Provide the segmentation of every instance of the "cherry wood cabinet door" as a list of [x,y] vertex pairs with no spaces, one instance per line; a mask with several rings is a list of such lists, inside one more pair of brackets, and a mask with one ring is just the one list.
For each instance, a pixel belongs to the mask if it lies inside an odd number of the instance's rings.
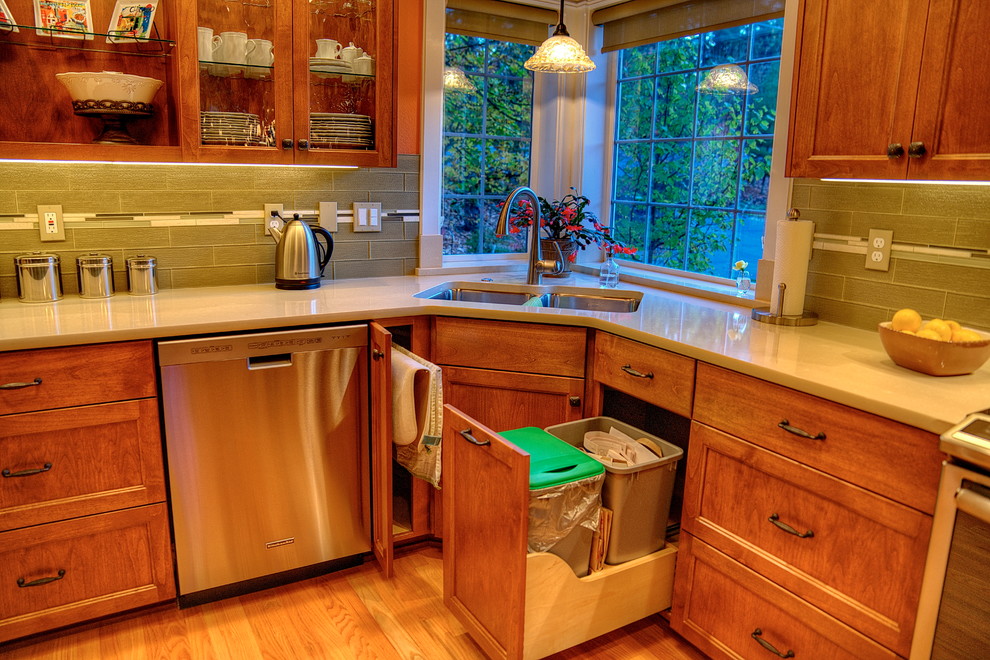
[[901,655],[909,655],[932,519],[924,514],[695,422],[692,427],[683,525],[687,531]]
[[990,133],[986,130],[990,123],[990,59],[987,55],[987,33],[990,28],[990,3],[961,0],[931,0],[912,141],[925,145],[924,157],[910,159],[907,177],[917,179],[986,179],[990,170]]
[[394,554],[393,542],[392,471],[392,395],[391,334],[378,323],[370,323],[371,347],[372,435],[372,481],[374,554],[384,575],[392,578]]
[[786,172],[791,177],[904,178],[908,170],[908,156],[928,14],[928,0],[805,0],[800,7],[790,118],[789,144]]
[[444,408],[443,441],[443,469],[444,549],[443,554],[444,602],[486,654],[492,658],[521,658],[523,654],[529,497],[529,455],[448,403]]
[[583,415],[582,397],[584,390],[584,379],[443,366],[443,386],[445,402],[455,406],[485,425],[499,432],[529,426],[543,427],[581,419]]

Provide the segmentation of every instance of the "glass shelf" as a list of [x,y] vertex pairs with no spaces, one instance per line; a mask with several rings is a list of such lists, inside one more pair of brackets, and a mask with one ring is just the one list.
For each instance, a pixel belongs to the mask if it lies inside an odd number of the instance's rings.
[[205,70],[209,75],[220,78],[242,78],[260,80],[270,80],[274,65],[255,65],[213,61],[199,60],[199,66],[201,70]]
[[310,73],[320,78],[325,78],[340,79],[345,81],[362,80],[371,80],[375,78],[375,74],[360,74],[352,72],[340,71],[335,71],[331,72],[314,70],[311,66]]
[[[167,56],[175,45],[175,41],[153,37],[142,38],[126,37],[104,32],[90,32],[42,27],[33,25],[9,24],[0,24],[0,44],[4,44],[39,48],[111,53],[130,56],[150,56],[154,57]],[[149,47],[154,50],[135,51],[121,50],[112,47],[122,45],[133,45]],[[20,40],[20,35],[26,34],[29,40]],[[12,35],[18,35],[18,41],[9,39]],[[116,39],[108,43],[106,39]],[[98,41],[95,37],[103,38]]]

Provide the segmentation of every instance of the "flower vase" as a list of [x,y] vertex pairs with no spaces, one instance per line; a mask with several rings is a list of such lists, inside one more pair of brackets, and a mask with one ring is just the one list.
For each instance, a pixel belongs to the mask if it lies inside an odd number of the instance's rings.
[[572,272],[570,266],[572,262],[573,256],[577,249],[576,242],[572,239],[541,239],[541,247],[544,260],[554,260],[558,259],[557,249],[553,245],[557,245],[563,258],[562,260],[563,268],[559,274],[544,273],[544,277],[552,277],[563,278],[571,276]]
[[736,281],[737,291],[737,296],[743,296],[747,294],[751,287],[752,281],[748,270],[741,271],[737,271]]

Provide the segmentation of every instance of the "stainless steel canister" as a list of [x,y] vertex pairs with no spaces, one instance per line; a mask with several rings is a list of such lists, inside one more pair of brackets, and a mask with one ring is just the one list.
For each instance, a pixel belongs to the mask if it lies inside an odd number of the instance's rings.
[[112,257],[95,253],[77,257],[76,261],[79,284],[80,298],[105,298],[114,295],[114,287],[112,271],[113,267]]
[[62,287],[60,261],[59,255],[39,252],[34,252],[14,257],[15,269],[19,301],[27,303],[38,303],[59,301],[62,297]]
[[158,292],[157,275],[157,259],[152,256],[138,255],[126,259],[128,290],[133,295],[152,295]]

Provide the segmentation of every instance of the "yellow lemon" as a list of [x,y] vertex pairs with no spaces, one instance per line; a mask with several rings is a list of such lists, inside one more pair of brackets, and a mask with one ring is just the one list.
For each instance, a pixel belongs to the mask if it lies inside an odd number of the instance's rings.
[[898,310],[894,315],[891,322],[891,328],[899,331],[908,330],[915,333],[922,325],[922,318],[918,312],[909,308]]
[[916,332],[916,336],[934,340],[939,341],[943,341],[941,335],[936,331],[924,328]]
[[945,323],[950,327],[953,332],[960,330],[961,328],[960,324],[956,321],[952,320],[945,320]]
[[941,340],[946,341],[950,341],[952,334],[952,330],[948,324],[941,319],[935,319],[928,321],[923,327],[923,329],[933,331],[939,335]]
[[952,342],[966,342],[979,341],[983,339],[979,334],[971,330],[962,328],[953,331],[951,339]]

